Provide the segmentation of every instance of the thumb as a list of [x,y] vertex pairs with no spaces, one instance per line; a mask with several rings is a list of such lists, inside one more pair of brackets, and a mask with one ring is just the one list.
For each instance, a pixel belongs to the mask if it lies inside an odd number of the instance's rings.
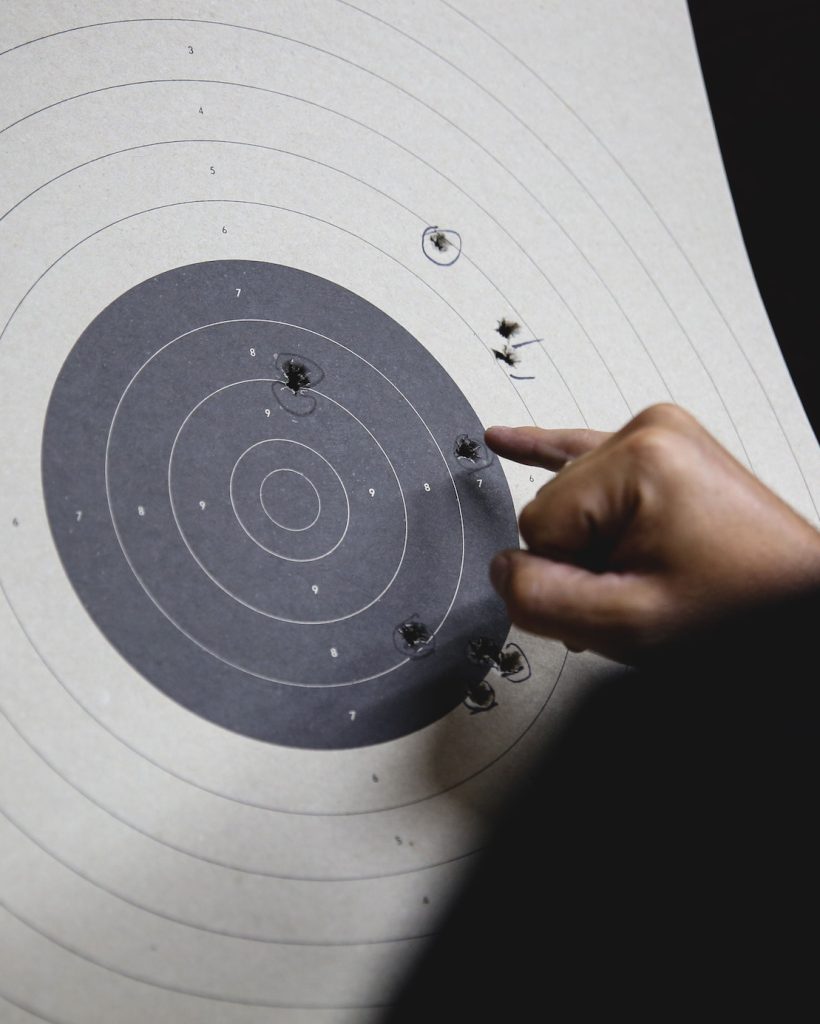
[[557,639],[575,649],[590,648],[618,660],[628,660],[626,652],[635,648],[637,642],[646,639],[657,598],[651,579],[634,573],[592,572],[578,566],[552,560],[528,552],[512,550],[502,552],[493,559],[490,572],[493,585],[505,601],[511,622],[528,631]]

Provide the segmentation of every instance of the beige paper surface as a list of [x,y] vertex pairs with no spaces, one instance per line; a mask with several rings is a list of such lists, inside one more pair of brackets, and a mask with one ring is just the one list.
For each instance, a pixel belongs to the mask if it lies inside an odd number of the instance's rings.
[[[651,402],[672,400],[687,406],[748,466],[814,522],[820,497],[820,455],[770,330],[744,251],[717,149],[684,3],[418,2],[51,2],[32,5],[13,0],[0,6],[0,410],[4,440],[0,475],[0,1020],[156,1022],[373,1021],[474,857],[497,802],[560,723],[562,707],[606,668],[601,661],[516,633],[534,674],[520,685],[491,672],[499,706],[483,715],[463,707],[402,738],[346,749],[309,750],[248,739],[171,701],[115,649],[89,614],[61,562],[46,512],[40,457],[47,406],[63,363],[90,322],[125,292],[155,275],[203,261],[259,261],[309,272],[353,292],[386,313],[425,346],[469,401],[480,421],[614,429]],[[520,322],[520,361],[512,367],[494,357],[501,317]],[[504,463],[507,484],[518,509],[546,475]],[[446,228],[450,247],[439,254],[424,231]]]

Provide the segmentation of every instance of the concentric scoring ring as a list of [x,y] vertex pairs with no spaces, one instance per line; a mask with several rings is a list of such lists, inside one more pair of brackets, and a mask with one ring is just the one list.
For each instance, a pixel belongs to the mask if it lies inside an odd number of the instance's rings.
[[[318,490],[312,480],[304,474],[296,470],[287,467],[272,471],[263,478],[259,488],[259,502],[265,515],[277,526],[290,532],[302,532],[314,526],[321,513],[321,499]],[[303,525],[295,526],[280,522],[268,507],[271,499],[265,497],[265,490],[271,491],[269,481],[280,474],[287,474],[301,479],[312,490],[316,500],[316,511],[312,519]],[[281,502],[290,513],[294,504],[304,503],[304,491],[294,499],[292,492],[292,482],[288,479],[290,486],[283,497],[283,488],[279,486],[274,495],[274,500]]]
[[[514,509],[500,466],[483,469],[481,487],[452,454],[454,437],[482,429],[465,398],[425,349],[385,314],[348,291],[315,276],[277,265],[217,260],[171,271],[134,288],[106,309],[85,332],[62,368],[49,408],[42,455],[49,519],[69,576],[99,627],[132,664],[163,691],[205,717],[255,737],[298,746],[357,746],[403,735],[433,721],[460,702],[468,679],[482,672],[466,660],[466,646],[477,625],[503,642],[509,625],[487,581],[486,565],[494,550],[517,543]],[[264,481],[284,468],[311,482],[321,512],[301,530],[285,530],[265,511],[260,496]],[[307,365],[322,367],[322,389],[311,392],[311,415],[297,415],[272,398],[278,353],[302,352]],[[396,624],[419,614],[438,640],[435,658],[409,660],[392,642]],[[81,498],[86,511],[81,537],[93,544],[106,571],[91,575],[85,561],[89,551],[75,530],[65,531],[65,510]],[[78,387],[100,398],[80,421],[72,401]],[[241,311],[235,307],[239,292],[249,297]]]

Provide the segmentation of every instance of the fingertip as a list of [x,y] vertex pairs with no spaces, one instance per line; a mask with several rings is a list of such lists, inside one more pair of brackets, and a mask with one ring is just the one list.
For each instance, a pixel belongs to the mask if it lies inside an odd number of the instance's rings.
[[493,425],[485,430],[485,442],[495,451],[496,445],[503,446],[505,441],[509,441],[514,433],[514,428],[498,425]]

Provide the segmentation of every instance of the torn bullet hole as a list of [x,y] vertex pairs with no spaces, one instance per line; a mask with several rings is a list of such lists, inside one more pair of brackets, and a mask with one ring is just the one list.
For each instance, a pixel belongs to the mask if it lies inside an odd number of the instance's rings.
[[521,670],[523,663],[520,652],[515,650],[500,652],[498,659],[498,667],[502,674],[513,674]]
[[301,390],[309,388],[311,384],[310,374],[304,365],[290,358],[283,368],[285,377],[284,382],[288,388],[295,394],[298,394]]
[[480,637],[469,642],[467,650],[467,656],[470,661],[479,664],[490,665],[494,667],[498,666],[500,653],[501,653],[500,647],[495,641],[488,637]]
[[297,416],[304,416],[313,412],[318,402],[311,392],[324,379],[324,372],[318,364],[296,353],[282,353],[277,357],[276,366],[281,377],[272,383],[272,391],[277,401],[287,412]]
[[531,669],[527,658],[520,646],[512,641],[502,649],[493,639],[486,637],[479,637],[468,644],[467,657],[472,662],[489,666],[496,670],[504,677],[513,682],[521,682],[531,678]]
[[495,693],[492,686],[485,680],[469,685],[463,702],[472,714],[488,711],[497,706],[497,702],[495,699]]
[[394,631],[394,643],[399,651],[411,658],[419,658],[433,653],[435,646],[435,637],[424,623],[415,615],[397,626]]
[[493,462],[493,455],[490,449],[480,441],[474,439],[465,434],[461,434],[456,437],[453,451],[455,456],[462,468],[469,472],[474,473],[485,468]]
[[520,326],[517,322],[509,321],[506,318],[502,318],[498,323],[498,325],[495,330],[506,340],[510,338],[520,330]]
[[474,463],[480,457],[481,451],[481,444],[464,434],[457,437],[455,445],[454,452],[457,457]]
[[437,231],[430,235],[430,240],[437,250],[441,252],[446,252],[451,247],[451,243],[443,232]]
[[517,365],[521,358],[517,354],[509,345],[505,345],[503,350],[493,349],[493,353],[496,359],[503,362],[512,367]]

